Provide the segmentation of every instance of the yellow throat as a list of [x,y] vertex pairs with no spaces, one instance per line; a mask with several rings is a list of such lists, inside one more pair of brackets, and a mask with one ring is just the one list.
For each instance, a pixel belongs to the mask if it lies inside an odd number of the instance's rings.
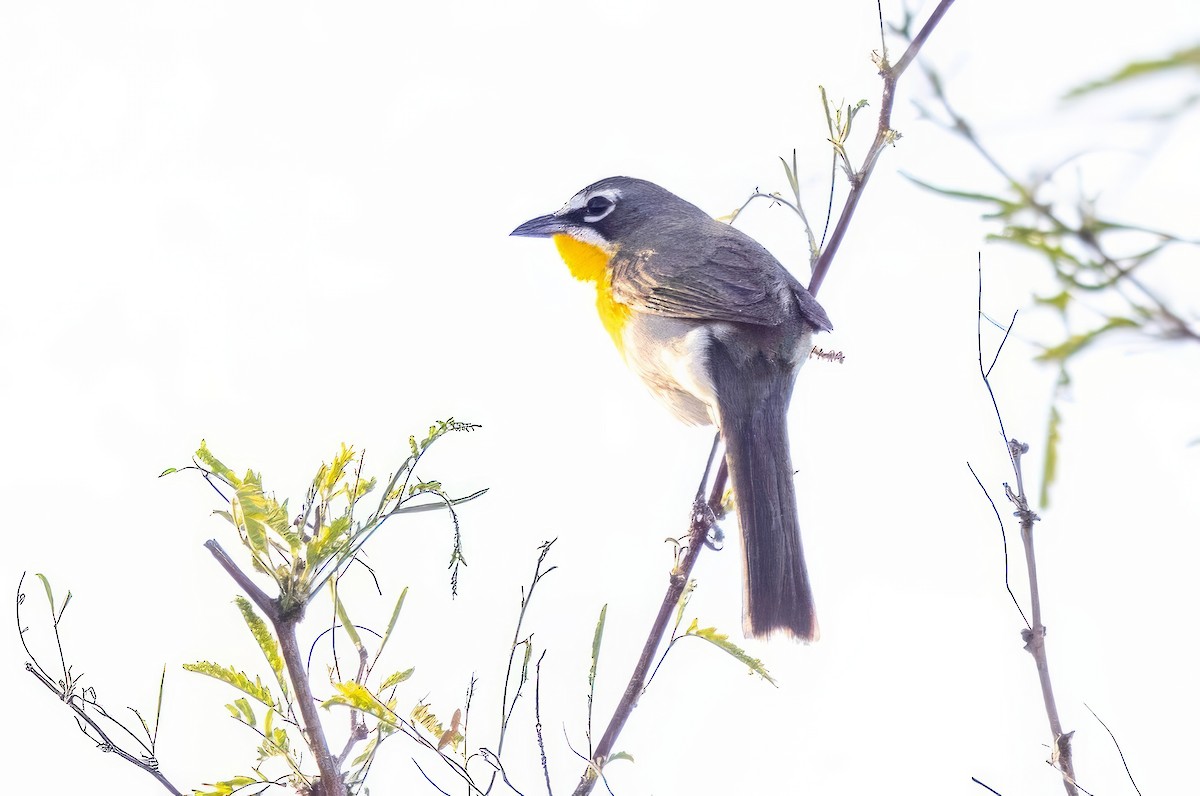
[[572,275],[579,280],[594,283],[596,290],[596,305],[602,323],[612,338],[619,351],[624,355],[623,327],[631,312],[628,306],[617,301],[612,297],[611,274],[607,267],[612,255],[599,247],[564,234],[553,235],[554,243]]

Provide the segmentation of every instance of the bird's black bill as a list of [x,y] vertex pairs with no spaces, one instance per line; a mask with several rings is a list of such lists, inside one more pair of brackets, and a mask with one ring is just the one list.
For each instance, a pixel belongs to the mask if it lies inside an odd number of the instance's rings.
[[538,217],[525,222],[520,225],[510,233],[510,236],[541,237],[548,237],[565,232],[565,226],[562,219],[553,214]]

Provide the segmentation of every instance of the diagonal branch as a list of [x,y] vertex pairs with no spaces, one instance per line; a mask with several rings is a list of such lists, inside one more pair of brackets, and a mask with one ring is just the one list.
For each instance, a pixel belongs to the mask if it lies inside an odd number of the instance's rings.
[[[712,527],[724,493],[728,474],[726,462],[722,459],[707,500],[702,499],[704,482],[695,504],[689,532],[687,548],[677,568],[671,573],[669,586],[625,691],[610,721],[595,750],[594,755],[574,792],[574,796],[587,796],[593,789],[606,760],[613,750],[616,740],[636,705],[645,687],[648,672],[692,571]],[[718,447],[714,444],[711,456],[716,454]],[[705,480],[709,474],[706,467]]]
[[883,90],[875,139],[860,168],[852,177],[850,189],[838,221],[826,247],[817,260],[809,287],[809,292],[816,295],[844,238],[866,185],[877,162],[885,147],[896,139],[896,133],[890,126],[896,86],[903,73],[914,60],[922,47],[955,0],[941,0],[923,27],[913,39],[898,62],[893,66],[887,63],[886,54],[880,55],[880,74],[883,80]]

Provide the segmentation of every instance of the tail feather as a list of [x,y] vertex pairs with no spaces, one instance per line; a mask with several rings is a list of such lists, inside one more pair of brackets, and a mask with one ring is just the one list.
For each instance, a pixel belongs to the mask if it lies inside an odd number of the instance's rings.
[[720,344],[712,350],[712,373],[718,397],[721,435],[724,441],[741,533],[744,556],[744,631],[748,636],[765,637],[781,631],[804,641],[814,641],[820,636],[801,544],[795,489],[786,424],[786,415],[794,379],[794,372],[760,354],[749,361],[738,361]]

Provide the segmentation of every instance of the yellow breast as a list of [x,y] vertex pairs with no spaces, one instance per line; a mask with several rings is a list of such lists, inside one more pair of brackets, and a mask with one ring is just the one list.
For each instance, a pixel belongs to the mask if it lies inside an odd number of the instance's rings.
[[564,234],[557,234],[553,238],[559,252],[571,273],[578,280],[594,283],[597,295],[596,304],[601,321],[619,350],[624,356],[623,329],[631,314],[630,308],[614,299],[612,293],[611,273],[607,267],[612,254],[599,247]]

